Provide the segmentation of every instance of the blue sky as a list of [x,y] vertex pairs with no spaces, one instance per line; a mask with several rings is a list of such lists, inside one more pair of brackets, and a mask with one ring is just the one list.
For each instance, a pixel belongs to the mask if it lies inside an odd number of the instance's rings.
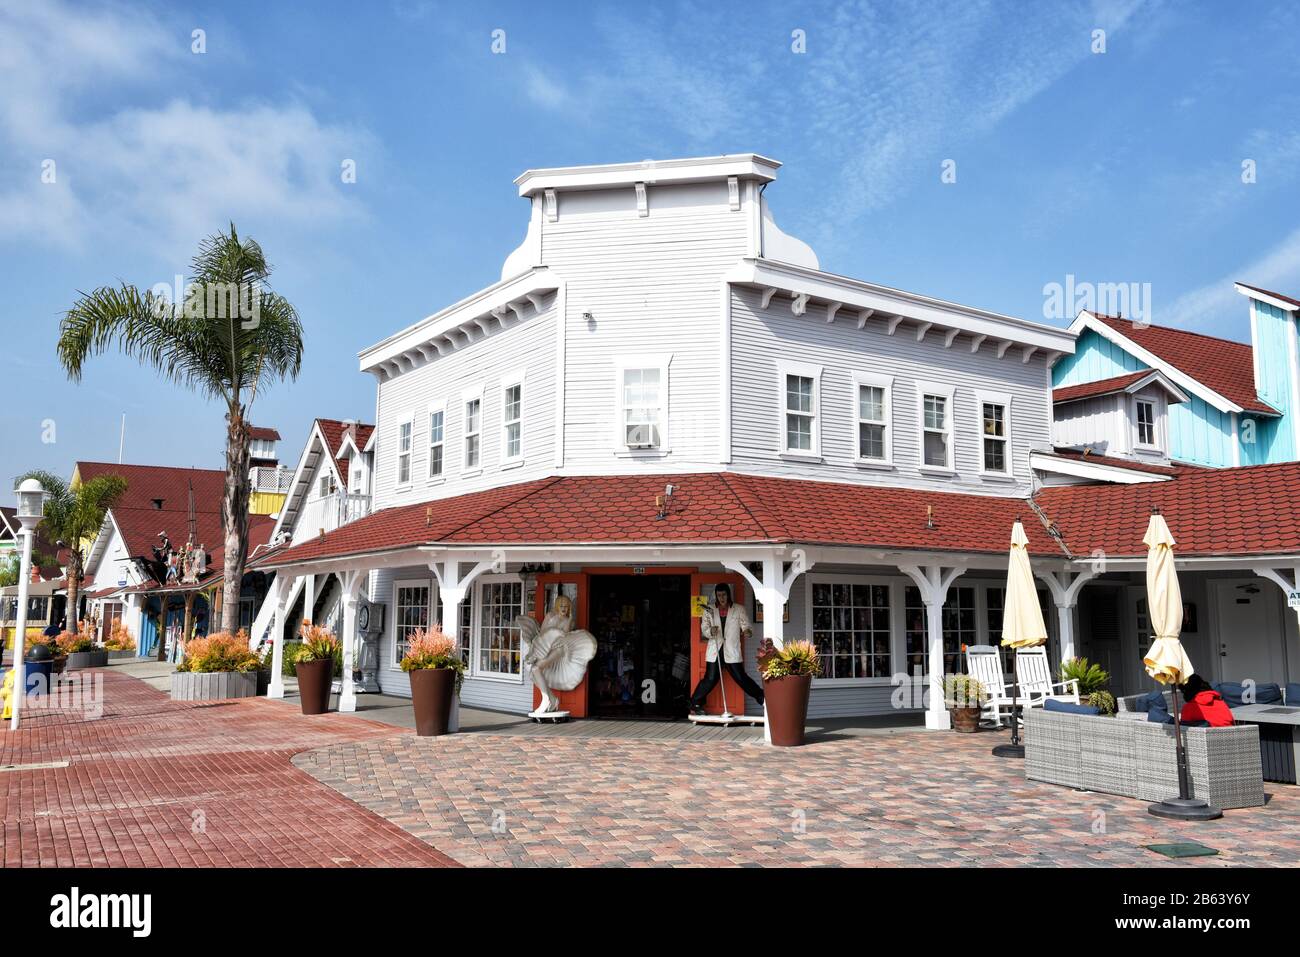
[[[0,408],[0,476],[40,466],[67,473],[76,459],[116,459],[121,413],[127,413],[127,461],[222,467],[222,410],[113,354],[95,361],[80,385],[70,385],[54,360],[58,320],[80,290],[123,279],[146,287],[183,273],[199,240],[232,220],[268,252],[275,286],[298,306],[308,333],[304,375],[259,397],[253,418],[283,432],[286,457],[296,457],[313,416],[373,418],[374,382],[357,371],[357,350],[498,278],[503,258],[522,240],[528,211],[510,181],[525,168],[756,150],[786,164],[766,194],[781,228],[813,244],[824,269],[1040,321],[1047,282],[1150,282],[1153,321],[1248,339],[1246,302],[1230,288],[1233,278],[1300,295],[1300,11],[1290,2],[1177,4],[1123,0],[1072,3],[890,2],[800,5],[752,3],[576,4],[311,3],[111,4],[0,0],[0,268],[8,400]],[[341,162],[355,160],[357,182],[341,182]],[[505,30],[505,53],[492,53],[492,31]],[[1242,183],[1242,162],[1255,161],[1256,183]],[[805,31],[806,53],[792,52],[792,31]],[[203,30],[207,52],[192,53],[193,31]],[[944,161],[955,162],[956,183],[941,181]],[[44,161],[54,160],[55,183],[41,182]],[[1097,30],[1105,30],[1105,53],[1092,52]]]

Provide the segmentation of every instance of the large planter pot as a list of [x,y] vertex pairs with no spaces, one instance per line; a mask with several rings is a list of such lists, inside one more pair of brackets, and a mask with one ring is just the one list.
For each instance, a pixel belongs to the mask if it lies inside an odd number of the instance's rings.
[[137,657],[137,650],[108,650],[105,652],[107,661],[127,659],[133,659]]
[[108,652],[102,649],[93,649],[89,651],[68,653],[67,657],[66,670],[71,671],[95,667],[106,667],[108,660]]
[[770,743],[775,746],[799,746],[805,744],[805,729],[812,676],[788,676],[764,681],[767,726]]
[[302,713],[306,715],[326,714],[329,708],[333,666],[333,660],[328,658],[304,662],[298,662],[295,666],[295,672],[297,677]]
[[421,736],[434,736],[446,734],[451,730],[451,716],[455,695],[455,671],[449,668],[415,669],[409,672],[417,734]]
[[204,701],[252,697],[256,696],[257,678],[256,672],[219,672],[205,673],[177,672],[172,675],[171,700]]
[[953,707],[949,709],[955,731],[966,733],[973,733],[979,730],[980,707]]

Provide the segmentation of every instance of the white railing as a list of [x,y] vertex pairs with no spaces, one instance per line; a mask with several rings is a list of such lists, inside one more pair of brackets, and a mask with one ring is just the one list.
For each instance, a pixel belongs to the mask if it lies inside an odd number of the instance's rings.
[[333,497],[335,501],[336,528],[364,517],[370,513],[371,507],[371,497],[365,494],[338,492]]
[[271,467],[257,466],[250,470],[251,487],[253,492],[260,492],[282,494],[287,494],[293,479],[293,471],[283,467]]

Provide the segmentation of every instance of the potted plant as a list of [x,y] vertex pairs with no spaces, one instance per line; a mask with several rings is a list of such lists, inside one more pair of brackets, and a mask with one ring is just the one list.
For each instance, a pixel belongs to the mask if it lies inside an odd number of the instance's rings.
[[804,744],[807,713],[812,678],[820,672],[820,661],[815,645],[805,640],[787,641],[779,650],[765,642],[761,656],[768,731],[771,744],[778,746],[798,746]]
[[1067,682],[1073,680],[1078,681],[1078,690],[1081,700],[1087,698],[1094,693],[1107,690],[1110,677],[1109,673],[1096,664],[1083,657],[1075,657],[1062,662],[1060,668],[1060,681]]
[[428,630],[418,630],[410,636],[407,651],[399,665],[409,675],[416,723],[416,733],[421,736],[433,736],[445,734],[453,729],[453,711],[461,686],[465,666],[458,653],[455,641],[435,626]]
[[341,654],[341,646],[337,637],[327,629],[312,625],[304,629],[301,648],[298,652],[294,668],[297,679],[302,713],[306,715],[322,714],[328,711],[332,681],[337,660]]
[[66,670],[71,671],[94,667],[104,667],[107,663],[107,652],[95,649],[92,639],[83,633],[73,634],[69,632],[62,632],[55,641],[60,652],[66,656]]
[[116,621],[113,626],[111,633],[104,643],[104,647],[110,660],[115,659],[136,657],[136,644],[134,639],[121,621]]
[[257,669],[260,662],[255,652],[250,649],[247,634],[241,631],[235,635],[220,632],[204,637],[195,637],[186,642],[183,655],[172,678],[171,694],[172,700],[216,700],[256,696],[257,689]]
[[944,700],[952,719],[954,730],[965,733],[973,733],[979,731],[979,721],[982,702],[985,696],[985,690],[978,680],[966,674],[954,674],[944,676],[943,683]]

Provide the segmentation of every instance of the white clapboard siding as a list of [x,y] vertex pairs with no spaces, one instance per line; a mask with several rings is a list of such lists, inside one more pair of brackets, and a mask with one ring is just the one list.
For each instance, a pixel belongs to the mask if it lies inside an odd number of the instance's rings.
[[1056,405],[1054,410],[1053,441],[1058,446],[1090,446],[1102,453],[1122,455],[1129,451],[1128,432],[1128,418],[1120,396],[1110,395]]
[[615,381],[615,356],[672,354],[669,376],[669,456],[660,462],[638,461],[636,467],[695,468],[719,463],[721,291],[723,275],[745,255],[747,213],[728,208],[725,183],[649,190],[649,216],[637,217],[632,190],[610,191],[596,203],[592,194],[561,195],[558,221],[544,226],[543,261],[567,280],[565,463],[568,472],[626,471],[629,464],[614,455],[619,397]]
[[[550,474],[554,470],[555,416],[556,294],[543,301],[543,312],[488,335],[382,383],[379,387],[374,485],[374,509],[426,501],[527,480]],[[523,372],[523,463],[516,467],[502,468],[503,380]],[[471,475],[463,469],[464,414],[462,401],[465,390],[482,386],[481,468]],[[445,402],[443,480],[428,480],[428,409],[430,402]],[[412,480],[408,488],[396,487],[399,422],[413,415]]]
[[[889,337],[884,322],[871,320],[860,330],[853,315],[827,324],[824,306],[809,305],[806,315],[794,316],[789,296],[776,295],[763,311],[758,290],[734,287],[732,297],[732,459],[736,468],[788,476],[926,487],[1001,495],[1025,495],[1030,489],[1029,451],[1047,447],[1051,440],[1045,359],[1038,356],[1023,364],[1019,348],[998,359],[996,347],[986,343],[972,354],[969,337],[959,337],[950,348],[944,348],[943,333],[932,331],[919,343],[913,327],[903,324]],[[777,359],[823,367],[820,397],[822,463],[792,462],[779,457],[782,404]],[[886,470],[854,464],[857,442],[855,372],[893,376],[893,469]],[[955,476],[936,477],[921,472],[917,382],[952,385],[956,388],[953,415]],[[1014,481],[980,477],[981,428],[977,390],[1011,395],[1011,443]]]

